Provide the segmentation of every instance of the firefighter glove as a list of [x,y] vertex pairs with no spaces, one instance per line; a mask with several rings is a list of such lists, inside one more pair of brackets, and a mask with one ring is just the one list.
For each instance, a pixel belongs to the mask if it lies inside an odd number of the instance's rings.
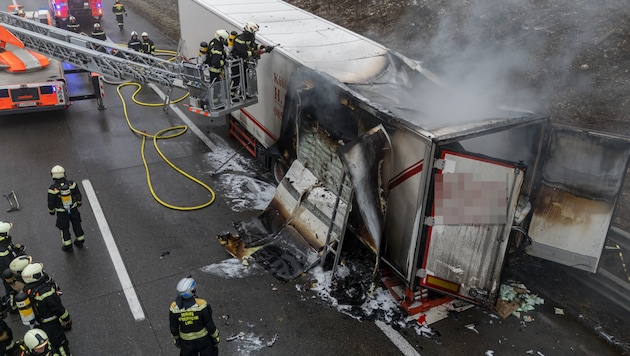
[[55,212],[53,211],[48,213],[51,215],[55,215]]
[[180,337],[178,336],[173,336],[174,345],[178,348],[181,348],[180,339]]
[[64,330],[67,331],[71,330],[72,326],[72,319],[68,319],[67,321],[61,321],[61,324]]
[[128,17],[128,15],[129,14],[125,13],[125,17]]
[[274,46],[267,46],[266,48],[265,46],[264,52],[266,53],[270,53],[274,48]]
[[219,330],[217,328],[214,333],[211,336],[213,343],[215,346],[219,344],[220,342]]

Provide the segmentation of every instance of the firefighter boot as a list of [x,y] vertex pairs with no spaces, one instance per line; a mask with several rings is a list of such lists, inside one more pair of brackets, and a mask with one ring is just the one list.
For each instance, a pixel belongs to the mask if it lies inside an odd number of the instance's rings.
[[66,252],[72,252],[73,250],[72,242],[69,231],[60,230],[61,234],[62,246],[62,250]]

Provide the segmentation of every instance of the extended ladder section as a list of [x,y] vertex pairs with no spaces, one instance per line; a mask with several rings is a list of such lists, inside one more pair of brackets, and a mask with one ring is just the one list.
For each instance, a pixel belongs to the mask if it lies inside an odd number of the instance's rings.
[[[248,61],[245,67],[242,60],[230,60],[226,65],[224,79],[212,84],[202,64],[183,62],[173,62],[137,52],[110,42],[102,41],[0,11],[0,19],[3,27],[21,40],[25,47],[82,69],[104,75],[117,80],[128,80],[146,83],[155,83],[169,88],[176,87],[187,90],[190,95],[190,111],[210,117],[218,117],[247,106],[257,103],[256,61]],[[239,84],[239,88],[232,88],[235,81]],[[231,77],[238,74],[238,82]],[[235,67],[241,70],[236,72]],[[244,75],[245,80],[240,79]]]

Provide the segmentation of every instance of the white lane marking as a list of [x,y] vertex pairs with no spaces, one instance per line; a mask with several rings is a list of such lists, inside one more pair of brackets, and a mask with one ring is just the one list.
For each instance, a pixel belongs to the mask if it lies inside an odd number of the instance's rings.
[[396,331],[384,322],[378,320],[374,322],[379,328],[402,353],[406,356],[420,356],[413,346]]
[[[203,142],[212,150],[215,151],[217,147],[197,126],[175,105],[171,104],[170,107],[179,117],[199,138]],[[154,84],[150,82],[149,86],[163,101],[167,96]]]
[[82,181],[83,187],[95,217],[104,241],[109,253],[130,308],[133,315],[136,321],[144,320],[145,316],[136,293],[126,269],[107,222],[93,187],[88,179]]

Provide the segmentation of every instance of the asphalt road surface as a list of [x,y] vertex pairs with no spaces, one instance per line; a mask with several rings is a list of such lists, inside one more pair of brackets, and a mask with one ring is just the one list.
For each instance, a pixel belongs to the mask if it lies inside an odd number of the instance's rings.
[[[212,305],[215,321],[221,332],[220,353],[224,355],[438,355],[502,355],[525,354],[552,355],[614,355],[620,353],[578,321],[554,313],[554,306],[546,304],[532,312],[533,322],[526,323],[514,317],[500,319],[488,310],[475,307],[434,324],[430,334],[412,326],[388,325],[387,321],[350,317],[318,292],[303,288],[313,277],[308,275],[296,281],[281,283],[265,272],[254,267],[242,276],[209,272],[211,267],[226,263],[231,257],[217,242],[216,236],[233,230],[232,221],[248,219],[261,211],[256,209],[236,209],[240,202],[217,169],[232,155],[244,163],[248,160],[228,137],[224,119],[205,118],[188,113],[181,103],[176,111],[138,105],[129,101],[133,87],[122,88],[132,126],[151,134],[172,126],[187,125],[188,131],[181,136],[157,142],[165,155],[178,167],[213,188],[216,198],[209,207],[191,211],[179,211],[161,206],[151,195],[141,153],[142,139],[130,130],[115,85],[106,85],[105,110],[99,111],[93,101],[79,101],[66,111],[0,117],[0,193],[16,192],[21,210],[9,213],[0,209],[0,219],[14,222],[13,241],[26,245],[28,253],[41,262],[62,288],[62,299],[74,321],[73,330],[67,333],[73,355],[177,355],[168,329],[168,308],[175,295],[175,285],[180,278],[191,275],[199,282],[198,294]],[[81,210],[86,238],[85,248],[63,253],[54,217],[49,216],[46,209],[46,191],[51,182],[49,171],[56,163],[65,166],[69,178],[78,181],[85,197]],[[165,202],[178,206],[194,206],[206,203],[213,197],[208,191],[178,174],[159,157],[149,139],[146,150],[146,158],[154,191]],[[112,1],[104,3],[106,18],[101,22],[109,37],[116,43],[126,43],[129,30],[148,31],[159,49],[176,49],[176,43],[160,34],[159,29],[132,12],[126,19],[125,32],[119,32],[110,10]],[[252,161],[240,175],[265,181],[267,175]],[[7,321],[19,339],[27,329],[16,315],[8,315]],[[143,102],[158,102],[162,100],[146,85],[137,98]],[[81,87],[85,77],[78,76],[72,86]],[[25,6],[38,4],[28,1]]]

